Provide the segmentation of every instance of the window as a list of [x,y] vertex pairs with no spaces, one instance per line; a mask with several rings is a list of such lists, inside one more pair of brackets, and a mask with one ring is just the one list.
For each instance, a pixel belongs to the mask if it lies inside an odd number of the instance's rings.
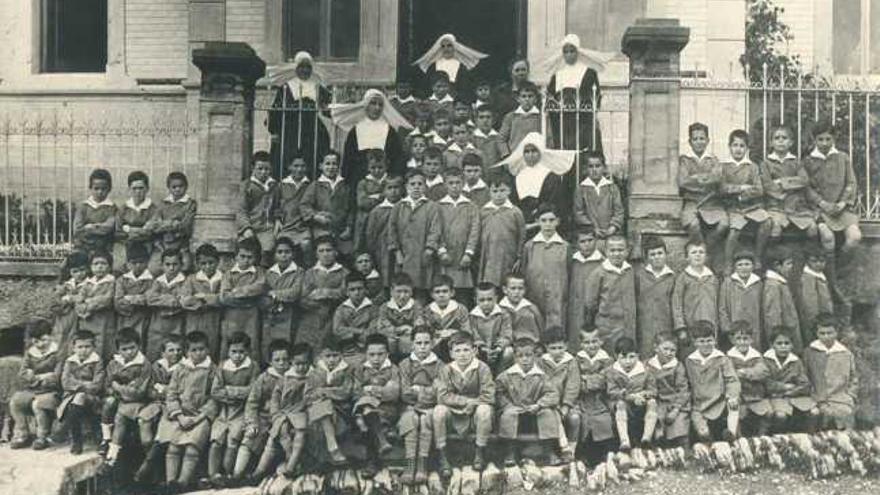
[[637,18],[644,17],[646,10],[646,0],[593,0],[588,2],[568,0],[566,4],[566,32],[577,34],[580,38],[583,47],[606,52],[619,52],[621,40],[627,27],[633,24]]
[[851,0],[833,2],[833,44],[832,48],[834,71],[839,74],[854,74],[859,75],[880,74],[880,0]]
[[361,5],[360,0],[284,0],[284,46],[286,59],[292,59],[296,52],[304,50],[321,60],[356,60],[359,54]]
[[107,0],[41,0],[41,72],[104,72],[107,60]]

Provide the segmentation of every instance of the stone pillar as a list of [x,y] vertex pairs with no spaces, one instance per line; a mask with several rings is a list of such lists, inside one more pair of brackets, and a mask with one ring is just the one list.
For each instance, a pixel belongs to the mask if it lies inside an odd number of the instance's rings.
[[680,227],[678,221],[681,205],[677,184],[677,169],[679,153],[680,113],[680,52],[688,42],[690,29],[680,26],[677,19],[640,19],[626,30],[622,42],[622,50],[630,59],[629,190],[629,229],[638,240],[638,234],[647,231],[661,233],[675,231]]
[[194,245],[206,242],[214,243],[220,251],[231,251],[236,238],[234,219],[238,203],[239,185],[247,172],[252,151],[254,90],[256,80],[265,74],[265,64],[248,44],[236,42],[207,42],[204,47],[193,51],[192,62],[202,73],[199,100],[199,189],[197,196],[200,200],[194,239]]

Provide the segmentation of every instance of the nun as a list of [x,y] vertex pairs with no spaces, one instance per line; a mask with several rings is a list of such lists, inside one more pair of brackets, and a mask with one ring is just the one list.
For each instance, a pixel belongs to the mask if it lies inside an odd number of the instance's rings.
[[435,81],[438,71],[447,74],[454,98],[472,102],[472,72],[482,59],[486,58],[488,55],[465,45],[457,41],[454,35],[446,33],[440,36],[428,50],[412,64],[419,67],[425,75],[426,96],[432,94],[432,89],[427,87]]
[[393,175],[402,175],[405,171],[405,158],[402,139],[398,129],[412,129],[411,124],[391,104],[383,93],[376,89],[369,89],[365,93],[361,101],[355,103],[330,105],[333,123],[348,133],[345,140],[341,173],[351,187],[352,191],[356,190],[357,184],[367,173],[367,150],[378,149],[384,150],[387,162],[388,172]]
[[279,180],[288,174],[287,167],[295,157],[302,157],[308,165],[310,179],[314,180],[318,176],[317,167],[318,160],[330,150],[330,135],[323,119],[327,117],[326,110],[331,101],[331,94],[314,69],[314,62],[312,56],[303,50],[296,54],[292,63],[280,67],[269,76],[270,84],[277,88],[271,110],[269,111],[268,128],[272,137],[271,152],[274,166],[273,175]]

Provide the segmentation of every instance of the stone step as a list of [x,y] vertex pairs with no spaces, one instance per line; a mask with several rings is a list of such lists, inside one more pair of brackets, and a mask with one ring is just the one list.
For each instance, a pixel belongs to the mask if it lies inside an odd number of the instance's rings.
[[12,450],[5,444],[0,449],[0,492],[4,495],[51,495],[96,494],[98,490],[98,473],[103,461],[93,450],[80,455],[70,455],[67,445],[54,447],[41,451],[35,451],[31,449]]

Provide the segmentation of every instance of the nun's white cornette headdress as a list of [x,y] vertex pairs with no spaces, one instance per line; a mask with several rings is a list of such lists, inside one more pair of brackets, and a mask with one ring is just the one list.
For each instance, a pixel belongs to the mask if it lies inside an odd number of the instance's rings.
[[494,167],[506,166],[511,174],[515,176],[526,166],[524,157],[524,153],[526,146],[531,145],[535,146],[541,154],[540,163],[553,173],[559,175],[564,175],[571,169],[577,153],[575,150],[564,150],[550,149],[546,148],[546,136],[537,132],[531,132],[525,136],[514,151],[505,159],[493,166]]
[[448,33],[440,36],[428,50],[418,59],[412,64],[418,66],[423,72],[427,72],[428,68],[443,57],[441,47],[443,41],[447,40],[451,42],[454,48],[454,57],[469,70],[477,66],[481,59],[488,57],[488,55],[465,45],[457,41],[454,35]]
[[[319,85],[323,85],[322,75],[316,66],[313,58],[307,51],[300,51],[296,53],[292,62],[280,65],[269,69],[267,76],[268,82],[273,86],[279,86],[293,82],[308,83],[315,83]],[[296,72],[297,68],[304,62],[308,62],[312,67],[312,73],[309,79],[305,80],[300,80]]]
[[[614,54],[601,52],[581,47],[580,42],[580,38],[575,34],[567,34],[558,45],[558,49],[547,58],[542,64],[542,72],[551,75],[564,68],[568,65],[581,66],[588,68],[592,68],[598,72],[604,70],[607,64],[614,56]],[[575,47],[579,54],[577,61],[573,64],[567,64],[563,55],[563,50],[566,45],[571,45]]]
[[378,98],[383,101],[383,112],[381,118],[394,128],[404,128],[411,129],[412,125],[396,110],[381,91],[377,89],[369,89],[365,93],[361,101],[353,103],[335,104],[330,105],[332,119],[335,124],[346,131],[354,127],[366,118],[366,108],[371,100]]

